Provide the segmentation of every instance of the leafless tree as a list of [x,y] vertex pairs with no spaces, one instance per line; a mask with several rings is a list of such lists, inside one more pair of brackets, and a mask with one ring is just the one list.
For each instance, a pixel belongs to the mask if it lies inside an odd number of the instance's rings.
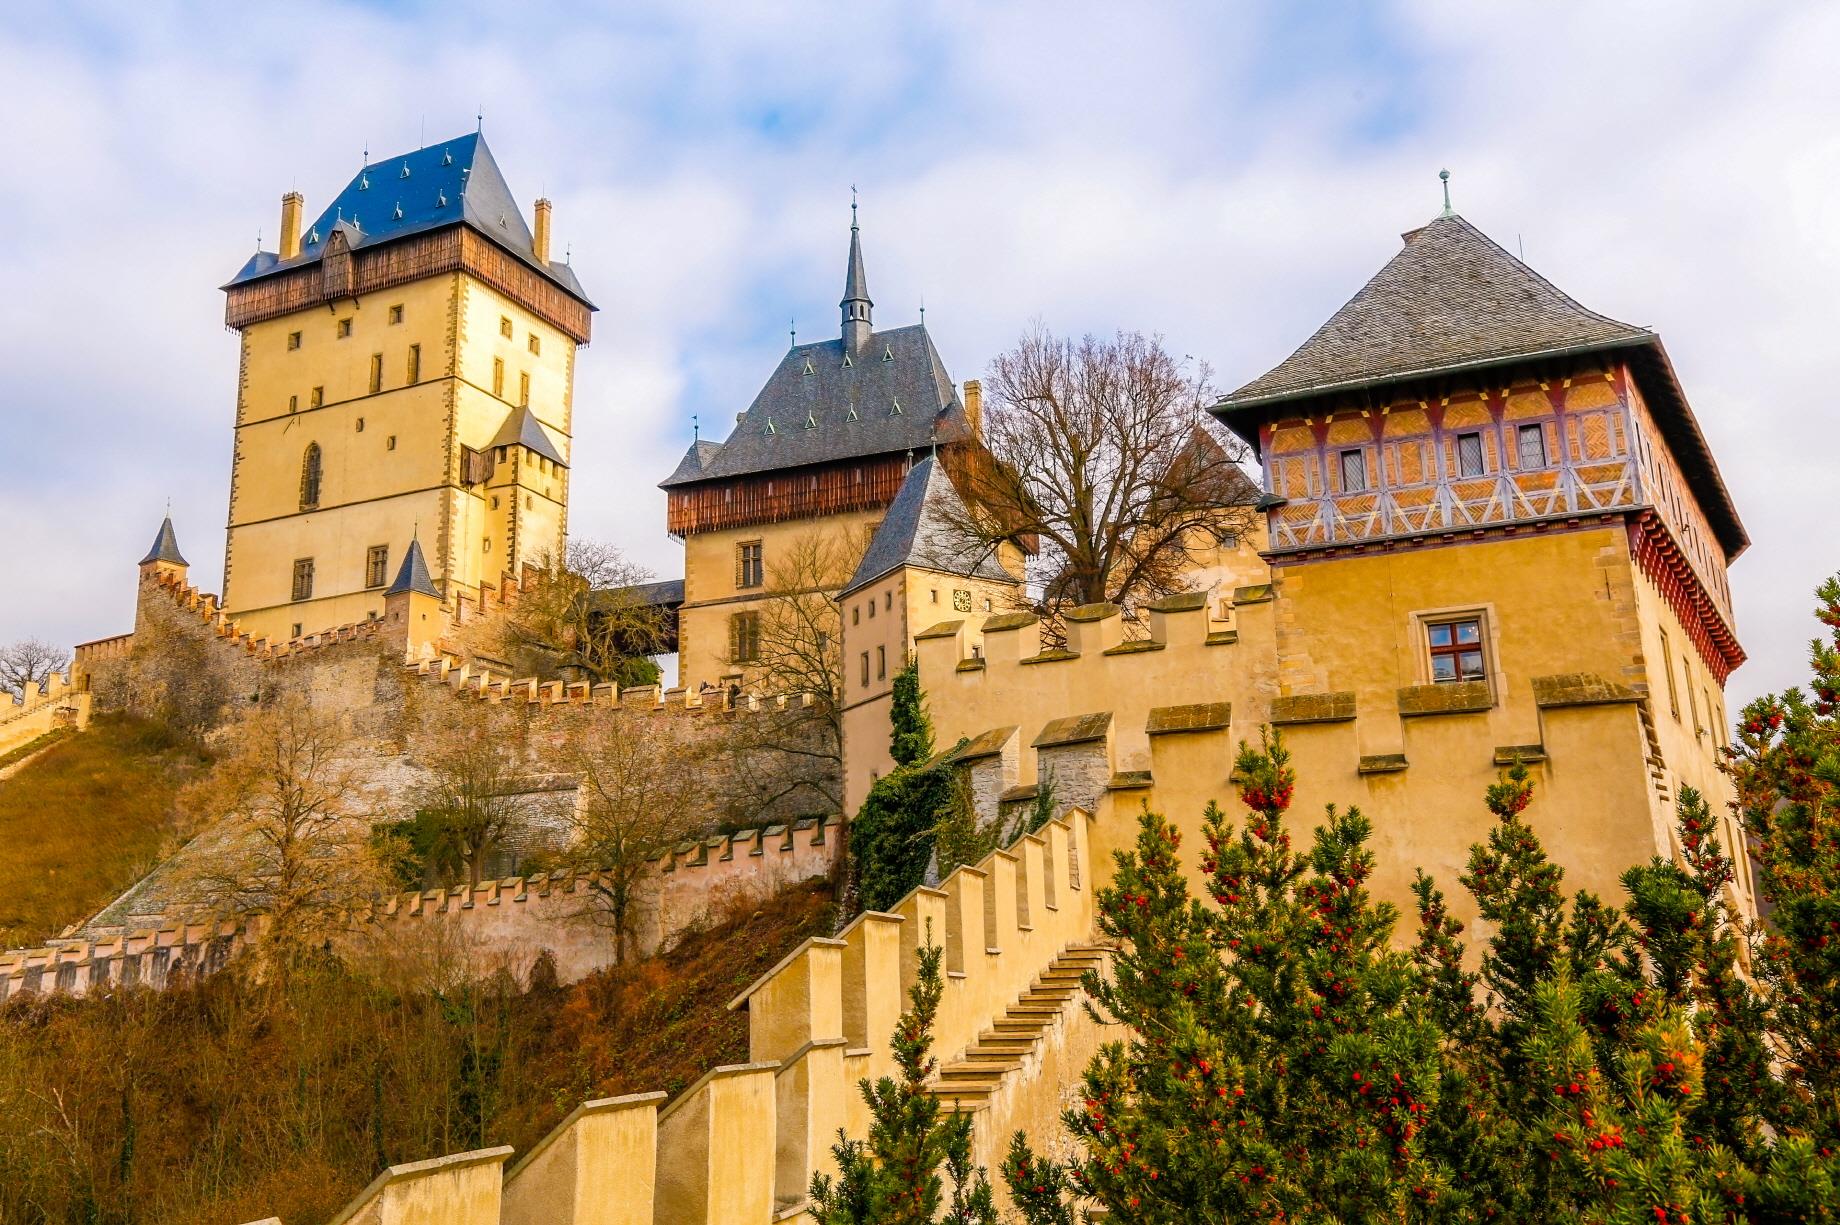
[[470,886],[479,885],[485,863],[525,821],[528,771],[524,769],[520,727],[497,706],[460,707],[433,737],[428,751],[420,755],[428,773],[425,782],[411,794],[417,821],[423,824],[432,865],[445,872],[463,871]]
[[334,718],[314,709],[304,697],[289,695],[248,714],[224,733],[212,772],[181,795],[184,810],[220,816],[219,826],[199,836],[213,843],[188,856],[191,864],[179,887],[197,909],[220,915],[261,913],[267,917],[259,949],[263,970],[282,981],[317,944],[345,927],[353,911],[376,897],[385,881],[370,843],[359,759],[349,753],[349,739]]
[[69,663],[69,654],[61,648],[36,638],[26,638],[0,647],[0,692],[22,695],[30,688],[35,690],[52,673],[62,672]]
[[579,780],[567,858],[576,868],[596,872],[591,916],[612,930],[616,961],[623,962],[629,953],[641,888],[654,860],[688,838],[702,833],[694,793],[702,774],[695,754],[687,752],[662,721],[621,717],[595,723],[577,733],[567,748],[568,764]]
[[1063,339],[1037,327],[995,360],[985,383],[983,439],[988,454],[964,450],[959,475],[968,510],[953,516],[957,533],[992,550],[1005,541],[1033,538],[1039,549],[1029,565],[1030,592],[1051,621],[1067,607],[1106,600],[1128,607],[1183,589],[1185,571],[1250,523],[1256,490],[1237,464],[1244,449],[1210,421],[1203,406],[1212,399],[1206,366],[1170,355],[1159,339],[1125,331],[1110,339]]
[[627,559],[617,547],[579,537],[570,541],[563,556],[546,555],[536,584],[524,591],[505,620],[504,649],[521,675],[551,676],[566,668],[580,669],[591,680],[628,686],[655,682],[658,670],[649,657],[663,651],[667,636],[662,611],[644,601],[635,588],[652,578],[649,571]]
[[839,529],[816,529],[796,537],[769,562],[752,630],[734,635],[729,653],[732,665],[749,673],[757,693],[788,698],[786,709],[751,721],[737,720],[730,746],[734,776],[752,802],[762,808],[796,795],[807,799],[814,809],[836,812],[841,806],[842,720],[842,615],[834,596],[848,581],[861,555],[862,541]]

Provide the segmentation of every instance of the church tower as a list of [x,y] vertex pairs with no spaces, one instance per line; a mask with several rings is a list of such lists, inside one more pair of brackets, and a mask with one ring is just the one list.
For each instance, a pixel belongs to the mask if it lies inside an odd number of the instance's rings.
[[256,253],[226,286],[226,324],[241,333],[241,362],[224,577],[224,609],[253,632],[283,639],[385,614],[386,591],[418,537],[429,582],[446,599],[457,589],[495,583],[560,551],[565,538],[572,428],[572,385],[576,349],[589,340],[592,306],[567,262],[550,258],[551,204],[538,199],[529,227],[481,134],[474,133],[367,164],[302,232],[304,198],[292,191],[282,198],[279,250]]

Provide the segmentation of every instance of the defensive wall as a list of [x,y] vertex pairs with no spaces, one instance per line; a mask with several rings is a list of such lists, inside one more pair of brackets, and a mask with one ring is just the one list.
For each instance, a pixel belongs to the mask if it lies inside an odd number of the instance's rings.
[[917,888],[888,913],[864,913],[834,938],[810,938],[739,995],[730,1006],[749,1014],[749,1062],[714,1069],[672,1101],[656,1092],[585,1102],[521,1158],[504,1146],[390,1167],[333,1219],[333,1225],[754,1225],[809,1221],[806,1194],[813,1172],[835,1172],[830,1149],[840,1128],[860,1138],[869,1119],[856,1082],[895,1070],[890,1038],[928,942],[943,948],[946,977],[933,1046],[942,1063],[940,1094],[973,1115],[978,1160],[994,1170],[1012,1131],[1025,1126],[1041,1142],[1056,1135],[1062,1083],[1088,1060],[1104,1036],[1068,984],[1077,967],[1098,964],[1103,953],[1091,948],[1093,879],[1088,816],[1075,809],[1009,848],[954,871],[936,888]]
[[91,696],[73,683],[72,673],[68,670],[62,674],[53,673],[38,685],[28,685],[23,694],[13,699],[10,705],[0,704],[0,754],[5,754],[59,728],[81,728],[87,725],[91,709]]
[[[1466,922],[1475,918],[1468,896],[1456,885],[1472,844],[1485,839],[1493,821],[1483,804],[1484,790],[1516,759],[1526,764],[1538,787],[1529,818],[1567,874],[1566,884],[1616,900],[1625,867],[1674,854],[1672,816],[1649,697],[1620,674],[1554,673],[1483,682],[1353,690],[1289,691],[1279,684],[1277,643],[1288,608],[1273,584],[1237,589],[1227,629],[1213,628],[1200,596],[1178,596],[1147,607],[1147,637],[1131,639],[1117,607],[1093,604],[1068,615],[1066,648],[1043,650],[1036,619],[1023,613],[942,623],[917,636],[921,680],[940,745],[968,741],[955,755],[967,767],[980,811],[1030,800],[1043,777],[1051,777],[1055,798],[1091,811],[1095,854],[1102,865],[1136,837],[1136,815],[1146,803],[1183,829],[1190,873],[1202,856],[1202,813],[1211,799],[1235,812],[1230,778],[1239,744],[1273,728],[1291,752],[1297,776],[1293,836],[1306,839],[1327,803],[1358,806],[1373,823],[1374,891],[1410,916],[1415,869],[1435,875]],[[988,712],[1000,712],[1004,725],[992,728]]]
[[[614,939],[596,899],[602,873],[555,872],[390,896],[374,908],[351,915],[344,939],[349,946],[409,954],[422,951],[478,960],[481,974],[503,967],[523,979],[540,953],[552,954],[560,981],[571,982],[613,963]],[[830,874],[841,842],[831,821],[814,818],[688,843],[655,860],[637,890],[629,950],[641,958],[668,950],[679,938],[733,908],[765,900],[787,886]],[[20,993],[81,995],[101,985],[164,987],[169,981],[216,972],[241,947],[261,935],[263,916],[252,915],[226,921],[165,923],[56,940],[36,948],[0,951],[0,1002]]]

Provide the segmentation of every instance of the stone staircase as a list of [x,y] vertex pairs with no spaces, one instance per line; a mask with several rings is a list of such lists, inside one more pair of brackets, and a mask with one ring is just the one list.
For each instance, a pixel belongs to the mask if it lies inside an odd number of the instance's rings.
[[1007,1076],[1022,1072],[1045,1041],[1048,1031],[1070,1006],[1078,1007],[1082,977],[1088,970],[1103,971],[1111,951],[1098,943],[1070,945],[1049,965],[1024,994],[975,1039],[958,1060],[943,1064],[934,1077],[933,1095],[956,1111],[984,1110]]

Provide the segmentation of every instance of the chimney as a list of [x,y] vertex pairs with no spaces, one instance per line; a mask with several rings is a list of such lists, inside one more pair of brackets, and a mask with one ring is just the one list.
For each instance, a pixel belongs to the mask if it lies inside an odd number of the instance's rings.
[[552,202],[545,198],[539,198],[534,204],[535,224],[533,243],[533,253],[538,263],[547,265],[549,261]]
[[982,408],[981,385],[978,380],[966,380],[963,386],[963,404],[967,420],[973,435],[978,438],[982,436]]
[[301,248],[301,227],[304,198],[298,191],[289,191],[282,198],[279,256],[281,260],[290,260],[299,256]]

